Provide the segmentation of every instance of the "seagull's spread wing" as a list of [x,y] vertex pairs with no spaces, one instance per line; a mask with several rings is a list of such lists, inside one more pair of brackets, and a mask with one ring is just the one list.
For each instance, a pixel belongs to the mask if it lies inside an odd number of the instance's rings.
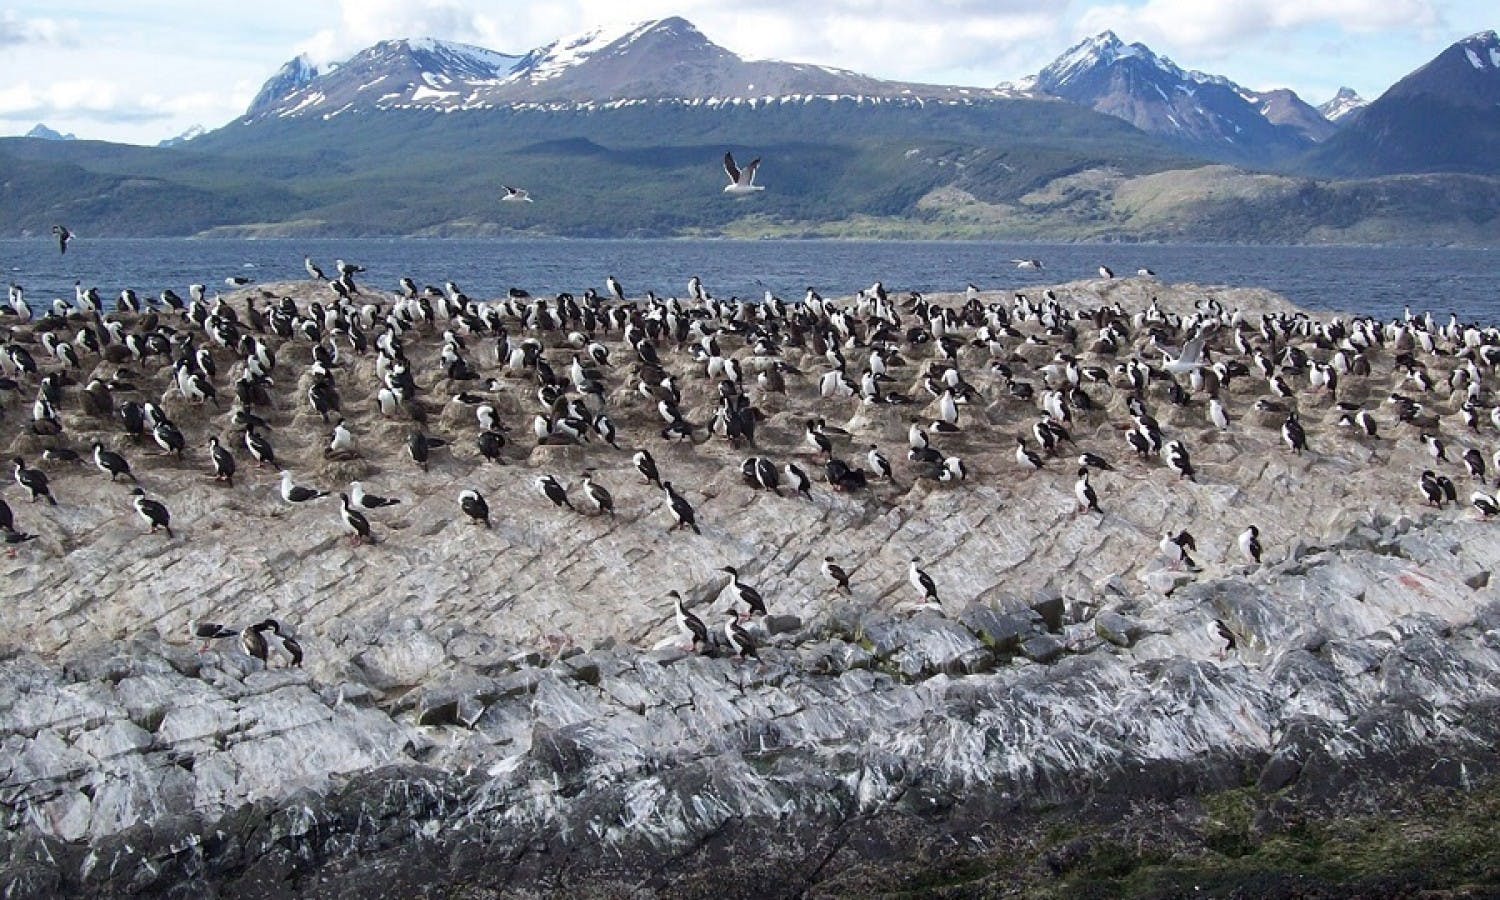
[[756,172],[762,160],[757,157],[742,171],[743,183],[747,186],[753,184]]
[[1191,339],[1185,344],[1177,361],[1183,365],[1189,365],[1197,362],[1201,355],[1206,338],[1200,335]]
[[740,171],[735,163],[731,152],[726,151],[724,158],[724,167],[732,185],[738,183],[740,179]]

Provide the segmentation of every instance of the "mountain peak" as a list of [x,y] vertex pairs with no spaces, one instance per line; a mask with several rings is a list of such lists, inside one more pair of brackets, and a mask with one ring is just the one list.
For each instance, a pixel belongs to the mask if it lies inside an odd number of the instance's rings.
[[1183,140],[1219,159],[1243,160],[1299,151],[1330,133],[1330,125],[1290,91],[1255,93],[1222,76],[1184,69],[1140,43],[1126,43],[1109,29],[1075,44],[1037,74],[1021,83],[1022,88],[1034,89],[1125,120],[1141,130]]
[[1477,70],[1493,69],[1500,72],[1500,38],[1494,30],[1475,33],[1460,41],[1456,45],[1462,49],[1470,64]]
[[63,134],[47,126],[43,123],[39,123],[24,135],[24,137],[47,140],[64,141],[69,141],[76,140],[76,136],[71,133]]
[[318,67],[313,64],[308,54],[302,53],[287,62],[265,83],[252,101],[246,113],[246,117],[253,117],[273,109],[289,96],[312,82],[320,73]]
[[1327,119],[1332,122],[1337,122],[1362,107],[1368,105],[1367,101],[1351,88],[1344,86],[1339,88],[1333,98],[1317,107],[1318,111]]

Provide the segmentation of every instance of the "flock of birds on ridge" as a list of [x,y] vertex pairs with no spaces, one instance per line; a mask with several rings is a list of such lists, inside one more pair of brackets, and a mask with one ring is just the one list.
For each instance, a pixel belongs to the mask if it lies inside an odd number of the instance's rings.
[[[185,300],[168,288],[155,304],[126,288],[109,312],[96,289],[77,286],[73,304],[60,299],[38,315],[13,283],[0,323],[0,396],[36,390],[26,431],[47,445],[40,455],[49,464],[93,463],[111,482],[130,481],[133,508],[151,531],[173,536],[169,507],[140,487],[126,454],[105,445],[106,427],[123,434],[116,446],[155,443],[162,456],[185,461],[190,441],[161,407],[174,392],[193,405],[212,404],[223,420],[205,440],[212,477],[232,489],[240,458],[280,469],[282,500],[298,507],[330,492],[296,484],[267,434],[278,405],[272,389],[283,372],[297,371],[306,403],[331,430],[325,458],[358,458],[358,441],[341,414],[342,395],[370,390],[379,416],[411,421],[405,454],[425,472],[431,453],[450,441],[426,432],[428,416],[418,378],[466,387],[448,401],[473,407],[475,449],[487,461],[500,462],[508,431],[493,400],[507,384],[480,371],[472,345],[491,343],[500,374],[536,390],[531,434],[538,444],[621,444],[610,411],[610,371],[660,416],[659,440],[699,443],[719,435],[733,447],[754,447],[759,410],[751,392],[782,393],[804,376],[783,354],[793,348],[828,367],[812,380],[816,400],[937,409],[933,420],[911,417],[905,454],[915,476],[950,484],[968,477],[964,460],[937,445],[963,433],[962,408],[1002,400],[1034,416],[1029,436],[1015,436],[1015,468],[1035,472],[1063,453],[1075,415],[1104,411],[1106,391],[1122,394],[1130,424],[1119,423],[1131,456],[1160,462],[1179,479],[1195,479],[1189,448],[1180,437],[1168,439],[1147,400],[1185,406],[1207,397],[1207,423],[1221,431],[1232,428],[1222,395],[1241,378],[1266,385],[1254,409],[1281,419],[1280,440],[1293,455],[1310,449],[1296,406],[1298,392],[1324,392],[1335,401],[1340,423],[1367,440],[1379,438],[1373,412],[1336,398],[1340,380],[1370,376],[1372,349],[1389,352],[1402,385],[1421,396],[1440,391],[1427,362],[1451,360],[1445,388],[1464,397],[1457,412],[1472,435],[1485,417],[1500,430],[1500,405],[1481,415],[1486,375],[1500,365],[1500,330],[1408,314],[1388,323],[1365,317],[1319,321],[1300,313],[1248,315],[1204,296],[1186,317],[1151,305],[1129,313],[1118,302],[1072,311],[1051,292],[986,300],[971,283],[960,306],[931,303],[918,292],[889,295],[880,282],[839,303],[808,289],[802,302],[719,300],[694,276],[684,298],[629,297],[616,278],[606,279],[607,293],[537,297],[514,287],[503,300],[475,301],[449,280],[441,290],[402,277],[397,295],[366,291],[354,279],[364,268],[339,260],[333,279],[307,257],[306,271],[328,294],[305,304],[267,292],[248,295],[240,308],[196,283]],[[677,629],[692,650],[726,646],[736,659],[756,655],[756,641],[743,623],[768,611],[763,596],[726,566],[732,601],[721,629],[711,629],[671,590]],[[804,452],[822,461],[822,477],[834,491],[855,491],[896,480],[889,456],[870,443],[861,468],[835,452],[849,434],[814,416],[804,422]],[[1414,424],[1434,463],[1417,481],[1424,502],[1439,508],[1458,501],[1457,487],[1435,467],[1449,459],[1436,414],[1418,398],[1392,391],[1397,424]],[[205,621],[191,627],[205,643],[239,634],[244,651],[266,663],[272,634],[292,665],[301,665],[302,647],[275,619],[240,630]],[[745,457],[739,471],[751,488],[811,498],[813,479],[797,462]],[[662,492],[675,529],[700,531],[694,506],[661,474],[642,433],[631,461],[644,482]],[[402,501],[369,494],[357,480],[340,497],[340,521],[354,543],[377,543],[370,516]],[[1076,456],[1075,514],[1102,513],[1090,472],[1115,468],[1103,455],[1083,451]],[[1484,519],[1500,514],[1482,453],[1471,445],[1460,454],[1467,475],[1479,484],[1469,502]],[[683,413],[680,380],[707,379],[717,399],[711,422],[694,424]],[[57,504],[46,470],[15,456],[14,481],[31,500]],[[1195,568],[1191,533],[1164,533],[1157,548],[1168,566]],[[614,497],[590,469],[581,482],[584,501],[593,515],[614,515]],[[943,609],[933,578],[913,558],[906,574],[922,608]],[[546,502],[581,513],[563,481],[544,473],[534,483]],[[472,487],[459,494],[459,508],[477,527],[492,525],[486,497]],[[379,385],[351,384],[343,375],[347,354],[373,358]],[[32,539],[0,495],[0,529],[11,552]],[[433,334],[442,340],[432,368],[419,372],[405,351]],[[912,397],[890,388],[918,353],[929,357]],[[1238,551],[1253,565],[1262,559],[1259,529],[1252,524],[1237,536]],[[985,396],[964,373],[977,357],[1002,396]],[[850,591],[850,573],[826,556],[820,570],[836,590]],[[1048,348],[1051,360],[1025,375],[1021,344]],[[95,436],[84,454],[66,445],[80,423]],[[1210,636],[1232,650],[1235,636],[1217,621]],[[66,430],[59,411],[71,405],[81,413]],[[64,254],[72,234],[59,225],[53,229]],[[1020,268],[1041,268],[1038,260],[1014,260]],[[81,375],[90,361],[110,364]]]

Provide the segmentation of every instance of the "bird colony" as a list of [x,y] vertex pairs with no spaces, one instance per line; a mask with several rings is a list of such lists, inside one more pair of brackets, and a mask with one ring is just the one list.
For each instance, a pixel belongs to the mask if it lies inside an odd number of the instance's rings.
[[[298,634],[310,654],[334,648],[339,620],[396,602],[432,621],[450,616],[507,638],[557,648],[612,639],[748,658],[844,601],[905,615],[953,616],[1002,594],[1054,588],[1075,596],[1074,619],[1087,621],[1105,585],[1166,594],[1206,569],[1254,568],[1373,513],[1494,517],[1499,417],[1492,391],[1500,340],[1496,329],[1408,314],[1393,321],[1306,314],[1268,296],[1112,276],[1024,293],[977,288],[931,296],[873,286],[851,297],[719,298],[695,276],[676,297],[631,290],[612,277],[577,294],[471,299],[451,280],[436,288],[406,277],[390,292],[359,282],[360,266],[338,260],[333,279],[308,258],[309,280],[210,293],[203,285],[107,300],[89,288],[34,313],[17,285],[4,321],[2,437],[14,476],[0,509],[10,569],[30,571],[31,584],[83,598],[82,609],[59,617],[40,598],[23,608],[20,632],[44,650],[148,628],[206,638]],[[1189,629],[1220,656],[1236,639],[1218,620]],[[260,640],[244,648],[269,665],[279,658]],[[116,576],[82,586],[86,569]]]

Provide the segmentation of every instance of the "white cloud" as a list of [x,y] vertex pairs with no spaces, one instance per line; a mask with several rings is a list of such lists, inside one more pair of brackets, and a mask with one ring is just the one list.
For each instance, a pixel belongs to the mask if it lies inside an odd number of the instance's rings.
[[28,44],[38,44],[58,46],[69,46],[77,43],[79,30],[78,22],[70,20],[60,20],[43,17],[23,17],[13,10],[4,10],[0,15],[0,47],[12,47]]
[[220,117],[225,107],[223,92],[208,90],[169,95],[152,92],[139,93],[123,90],[117,83],[94,79],[71,79],[37,87],[26,81],[0,89],[0,119],[14,122],[45,121],[87,122],[109,124],[160,122],[194,116],[210,121],[210,116]]

